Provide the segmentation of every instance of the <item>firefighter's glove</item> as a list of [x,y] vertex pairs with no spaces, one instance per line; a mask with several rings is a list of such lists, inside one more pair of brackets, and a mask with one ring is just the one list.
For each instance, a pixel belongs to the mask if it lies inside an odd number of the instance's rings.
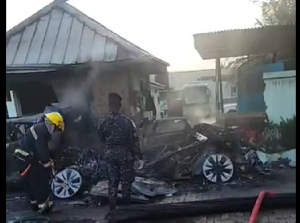
[[144,165],[144,161],[142,160],[138,160],[139,164],[140,165],[136,168],[139,170],[143,169]]
[[54,160],[50,159],[51,165],[51,169],[54,170],[55,170],[55,164]]

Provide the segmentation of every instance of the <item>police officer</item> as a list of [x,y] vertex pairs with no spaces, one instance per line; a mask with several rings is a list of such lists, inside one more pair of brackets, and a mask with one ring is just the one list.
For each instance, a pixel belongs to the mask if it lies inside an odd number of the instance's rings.
[[110,93],[108,99],[110,113],[99,122],[98,131],[100,141],[105,144],[104,154],[107,164],[107,171],[109,183],[109,204],[111,210],[116,208],[118,188],[120,181],[122,186],[122,199],[125,204],[130,204],[131,186],[135,178],[134,165],[135,157],[139,160],[140,165],[139,168],[142,168],[143,164],[143,159],[141,150],[139,144],[139,139],[136,132],[136,127],[133,121],[120,113],[122,97],[116,93]]
[[47,213],[53,208],[53,202],[51,198],[50,180],[51,178],[52,164],[50,156],[50,151],[48,147],[48,143],[50,140],[52,135],[54,135],[58,132],[63,132],[64,128],[64,121],[62,116],[57,112],[52,112],[44,115],[43,119],[29,129],[20,141],[20,148],[15,150],[14,155],[19,165],[20,174],[24,177],[24,184],[32,209],[41,213]]

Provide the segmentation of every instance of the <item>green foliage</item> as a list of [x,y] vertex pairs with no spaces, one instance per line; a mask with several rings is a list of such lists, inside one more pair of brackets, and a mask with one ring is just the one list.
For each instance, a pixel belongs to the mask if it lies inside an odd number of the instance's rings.
[[292,118],[284,120],[285,119],[281,118],[281,121],[278,126],[280,133],[281,131],[282,139],[282,143],[281,141],[282,146],[288,149],[295,149],[296,147],[296,115]]
[[[292,24],[296,24],[296,0],[251,0],[255,3],[260,4],[261,8],[261,19],[256,19],[256,25],[260,27],[268,26],[283,25]],[[249,55],[244,57],[240,57],[233,61],[229,62],[226,66],[228,68],[237,68],[243,65],[248,65],[248,66],[265,64],[271,60],[265,55]],[[282,59],[295,58],[295,52],[288,55],[284,55]]]
[[296,148],[296,115],[294,115],[293,118],[287,119],[283,119],[281,116],[281,120],[279,124],[276,124],[272,122],[269,122],[268,125],[270,127],[277,128],[281,135],[280,146],[282,146],[285,150],[294,149]]
[[257,19],[257,25],[262,26],[269,26],[280,25],[295,24],[296,22],[296,1],[294,0],[270,0],[268,1],[261,1],[262,19],[260,20]]

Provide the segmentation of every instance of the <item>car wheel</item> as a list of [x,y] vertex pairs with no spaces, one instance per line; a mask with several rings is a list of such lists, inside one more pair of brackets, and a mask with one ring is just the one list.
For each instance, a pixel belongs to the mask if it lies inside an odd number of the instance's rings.
[[231,180],[233,176],[234,172],[234,166],[231,160],[226,155],[218,153],[219,154],[212,154],[206,157],[203,163],[202,168],[203,174],[206,179],[211,182],[216,183],[225,183]]
[[73,196],[81,189],[82,185],[82,177],[80,173],[77,170],[73,169],[66,168],[57,173],[54,177],[51,183],[51,189],[54,195],[58,198],[65,199],[69,198]]

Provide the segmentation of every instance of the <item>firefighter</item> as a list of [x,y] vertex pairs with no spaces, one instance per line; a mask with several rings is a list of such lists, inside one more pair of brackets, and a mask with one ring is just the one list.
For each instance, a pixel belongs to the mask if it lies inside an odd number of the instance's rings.
[[64,121],[62,116],[57,112],[51,112],[44,115],[43,119],[36,124],[29,128],[19,143],[19,148],[15,150],[14,155],[19,166],[19,171],[24,180],[24,184],[27,195],[33,210],[43,214],[50,212],[53,206],[52,195],[50,185],[52,170],[52,163],[48,143],[51,139],[51,135],[58,135],[55,133],[64,131]]

